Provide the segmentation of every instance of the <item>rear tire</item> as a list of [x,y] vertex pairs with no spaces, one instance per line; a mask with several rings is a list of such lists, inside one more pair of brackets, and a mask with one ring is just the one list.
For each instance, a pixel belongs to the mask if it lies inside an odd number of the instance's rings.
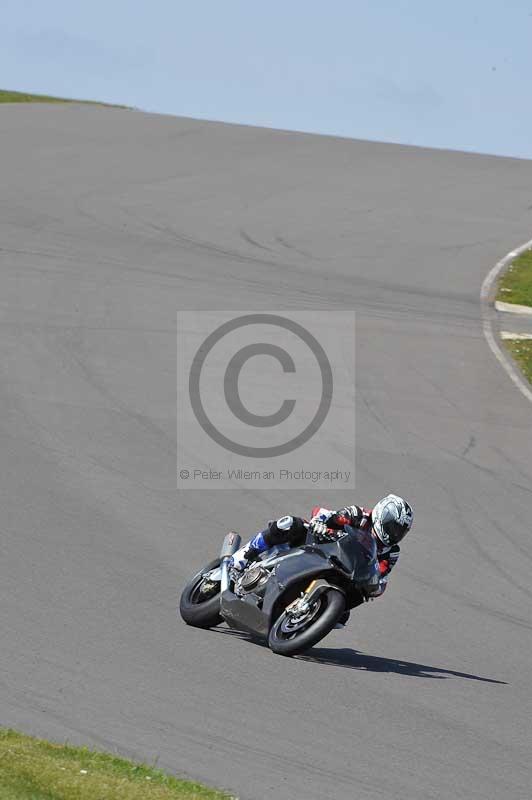
[[221,559],[219,558],[214,560],[200,570],[185,587],[181,595],[179,608],[180,614],[185,623],[194,627],[205,628],[213,627],[223,622],[220,612],[220,591],[213,595],[209,594],[208,598],[201,600],[201,586],[204,573],[214,569],[220,565]]
[[318,601],[322,604],[316,615],[311,620],[308,626],[291,634],[286,631],[288,616],[285,610],[275,621],[270,631],[268,639],[268,645],[273,652],[284,656],[291,656],[299,654],[309,649],[326,636],[334,627],[337,621],[345,611],[346,607],[344,595],[338,590],[332,587],[321,594]]

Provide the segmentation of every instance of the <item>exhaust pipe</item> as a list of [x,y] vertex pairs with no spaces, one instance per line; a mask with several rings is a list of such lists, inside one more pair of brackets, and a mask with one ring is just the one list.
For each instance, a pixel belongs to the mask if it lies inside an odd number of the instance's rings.
[[229,568],[233,554],[239,549],[241,542],[241,537],[237,534],[233,532],[229,532],[226,536],[223,543],[220,556],[221,556],[221,596],[229,587]]

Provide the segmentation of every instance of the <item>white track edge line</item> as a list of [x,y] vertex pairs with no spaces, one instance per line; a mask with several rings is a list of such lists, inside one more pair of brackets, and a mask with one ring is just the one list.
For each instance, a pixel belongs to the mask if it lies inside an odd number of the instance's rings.
[[494,356],[523,395],[532,403],[532,392],[531,388],[499,345],[493,329],[493,307],[491,303],[494,282],[502,271],[516,258],[525,251],[532,249],[532,239],[526,242],[510,252],[499,261],[490,271],[482,283],[480,296],[484,336]]

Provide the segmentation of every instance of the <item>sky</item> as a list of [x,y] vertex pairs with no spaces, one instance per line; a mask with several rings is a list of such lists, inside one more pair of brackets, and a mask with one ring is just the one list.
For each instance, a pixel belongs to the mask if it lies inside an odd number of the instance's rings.
[[224,0],[151,0],[149,4],[131,0],[92,0],[88,3],[74,3],[70,0],[2,0],[0,39],[0,87],[123,104],[155,112],[375,140],[532,158],[532,0],[448,0],[444,3],[398,0],[321,0]]

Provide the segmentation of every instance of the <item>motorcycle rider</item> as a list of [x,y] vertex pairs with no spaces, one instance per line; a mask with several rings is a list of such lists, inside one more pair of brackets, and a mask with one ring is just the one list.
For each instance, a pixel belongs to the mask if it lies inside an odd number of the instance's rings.
[[[370,510],[357,505],[347,506],[336,511],[317,506],[313,508],[310,522],[306,522],[303,518],[287,515],[268,523],[267,527],[256,535],[233,555],[232,569],[242,571],[263,552],[278,544],[287,543],[291,546],[301,546],[305,541],[309,529],[316,542],[331,542],[344,535],[344,525],[357,529],[370,531],[376,541],[380,575],[378,586],[371,595],[371,599],[381,596],[385,591],[389,574],[398,561],[400,552],[399,543],[410,530],[413,520],[413,509],[404,499],[391,493],[383,498]],[[345,623],[349,615],[347,611],[340,623]]]

